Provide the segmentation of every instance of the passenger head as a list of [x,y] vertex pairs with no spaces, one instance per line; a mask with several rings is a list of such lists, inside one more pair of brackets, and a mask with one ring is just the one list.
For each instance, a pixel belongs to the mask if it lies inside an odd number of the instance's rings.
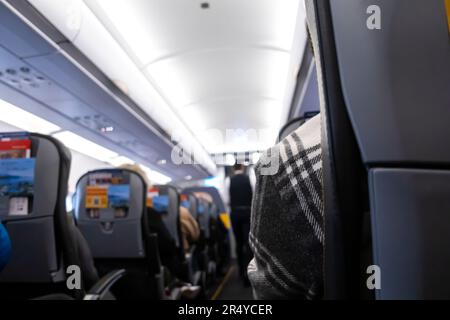
[[121,166],[120,165],[119,169],[129,170],[138,174],[143,178],[147,186],[147,188],[149,188],[153,185],[152,184],[148,176],[145,172],[139,165],[135,164],[125,164]]
[[196,192],[194,193],[197,198],[202,199],[209,203],[213,203],[214,200],[213,199],[209,193],[203,192]]
[[233,166],[234,172],[240,171],[244,171],[244,166],[241,164],[237,163]]

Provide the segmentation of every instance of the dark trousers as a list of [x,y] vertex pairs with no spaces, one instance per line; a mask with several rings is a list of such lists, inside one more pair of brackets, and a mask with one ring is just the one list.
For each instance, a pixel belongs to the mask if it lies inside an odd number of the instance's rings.
[[251,209],[250,208],[246,209],[232,209],[231,218],[232,225],[235,238],[236,242],[236,251],[238,262],[239,269],[241,277],[244,281],[248,281],[247,272],[247,268],[252,258],[251,252],[249,244],[250,221],[251,213]]

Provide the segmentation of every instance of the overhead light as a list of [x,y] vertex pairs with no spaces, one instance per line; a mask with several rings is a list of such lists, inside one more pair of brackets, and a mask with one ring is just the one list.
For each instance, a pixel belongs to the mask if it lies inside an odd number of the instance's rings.
[[123,156],[119,156],[119,157],[114,158],[108,161],[110,164],[116,167],[119,167],[126,164],[133,164],[136,162],[128,158]]
[[207,187],[214,187],[220,190],[223,185],[223,179],[217,176],[215,176],[204,180],[204,185]]
[[185,177],[185,180],[189,181],[193,179],[193,177],[189,175]]
[[118,157],[118,154],[93,142],[86,139],[72,132],[68,131],[63,131],[53,135],[53,137],[59,140],[67,147],[85,155],[103,162],[108,162],[112,159]]
[[110,133],[114,131],[116,129],[112,126],[106,126],[108,127],[103,127],[99,130],[103,133]]
[[170,183],[172,180],[171,178],[157,171],[151,169],[145,166],[141,166],[144,171],[147,175],[152,184],[160,184],[162,185]]
[[166,165],[167,164],[167,160],[163,159],[160,160],[156,163],[159,165]]
[[0,107],[1,117],[0,121],[4,122],[12,126],[28,132],[33,132],[47,135],[54,132],[61,130],[62,129],[58,126],[31,113],[28,112],[5,101],[0,99]]

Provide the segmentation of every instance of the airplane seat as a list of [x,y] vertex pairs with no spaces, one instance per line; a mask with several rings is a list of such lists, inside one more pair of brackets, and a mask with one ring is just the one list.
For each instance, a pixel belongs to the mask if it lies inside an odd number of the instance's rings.
[[208,273],[210,276],[210,282],[213,283],[216,281],[217,271],[217,266],[220,261],[218,246],[219,246],[219,241],[218,218],[218,211],[216,205],[213,203],[209,204],[208,213],[210,218],[209,223],[210,235],[208,243],[209,253],[208,251],[209,257]]
[[198,211],[197,207],[198,205],[196,197],[192,194],[189,194],[188,198],[189,200],[189,208],[190,212],[195,220],[197,220],[198,216]]
[[167,197],[167,209],[162,213],[162,217],[164,222],[170,233],[175,242],[176,246],[182,254],[183,253],[182,246],[182,240],[180,220],[180,198],[177,190],[174,186],[165,185],[163,186],[155,186],[154,189],[157,189],[160,197]]
[[287,137],[293,132],[296,130],[306,122],[304,117],[299,117],[291,120],[283,126],[279,133],[277,142],[279,143],[280,142]]
[[204,236],[206,242],[210,239],[210,226],[209,221],[210,223],[209,207],[208,203],[202,199],[199,199],[198,218],[198,220],[199,226],[203,233],[203,238]]
[[[199,222],[200,228],[205,230],[208,229],[210,235],[207,239],[205,236],[205,232],[201,231],[201,238],[199,242],[199,251],[203,252],[202,256],[203,256],[202,260],[208,263],[202,263],[202,267],[204,271],[211,270],[210,274],[214,280],[214,274],[213,269],[215,269],[217,274],[222,275],[225,273],[230,261],[231,254],[229,239],[229,232],[226,225],[222,219],[222,215],[226,217],[226,210],[221,197],[217,189],[213,187],[194,187],[183,190],[187,194],[191,194],[196,201],[197,205],[197,212],[203,212],[204,204],[203,200],[199,199],[194,195],[197,193],[206,193],[211,197],[213,202],[210,206],[209,224],[202,220],[204,217],[197,213],[197,221]],[[216,212],[214,214],[214,208],[216,208]],[[209,262],[211,262],[210,267],[208,267]]]
[[[450,219],[446,213],[450,208],[448,193],[450,189],[450,151],[446,146],[450,132],[448,104],[450,100],[450,92],[447,87],[450,82],[450,42],[444,1],[425,2],[418,0],[372,1],[306,0],[307,18],[315,54],[321,99],[325,232],[324,271],[324,299],[370,298],[385,299],[450,299],[448,267],[450,256],[447,247],[450,242]],[[382,282],[368,287],[366,282],[370,275],[378,273]],[[377,11],[382,18],[377,27]]]
[[278,135],[278,139],[277,141],[278,143],[282,141],[299,128],[305,123],[312,118],[318,114],[320,112],[308,112],[303,115],[303,116],[295,118],[292,119],[285,124],[280,130]]
[[[189,271],[194,282],[200,285],[206,289],[206,269],[203,265],[204,258],[203,257],[203,251],[204,245],[203,234],[199,223],[200,235],[200,236],[197,242],[191,246],[190,253],[188,254],[189,260]],[[191,192],[185,192],[189,203],[189,211],[194,219],[198,224],[199,222],[199,199]]]
[[180,195],[175,187],[168,185],[154,187],[159,191],[159,196],[168,197],[168,207],[166,211],[162,213],[163,215],[163,220],[171,235],[175,242],[175,244],[178,250],[178,255],[177,260],[181,266],[180,270],[180,274],[176,275],[182,280],[193,285],[198,285],[204,288],[202,280],[202,274],[198,271],[197,264],[197,259],[196,246],[192,245],[190,252],[185,252],[183,242],[183,238],[181,230],[180,201]]
[[211,248],[210,254],[211,258],[215,261],[217,261],[217,252],[218,236],[217,223],[218,217],[218,213],[216,205],[214,203],[210,203],[209,205],[208,203],[209,226],[210,234],[209,240],[209,244]]
[[67,278],[66,269],[70,266],[80,266],[80,252],[73,234],[74,230],[67,216],[65,204],[71,159],[70,151],[55,139],[38,134],[14,133],[0,134],[2,142],[11,141],[12,144],[28,145],[21,154],[13,159],[8,156],[2,159],[2,166],[1,170],[2,178],[0,182],[2,191],[0,198],[0,217],[9,234],[12,245],[12,253],[11,260],[0,275],[0,295],[9,299],[26,299],[44,295],[57,293],[59,297],[82,299],[89,282],[82,276],[80,289],[68,290],[66,283]]
[[216,263],[212,256],[212,250],[213,250],[211,234],[211,217],[209,207],[209,203],[203,199],[199,199],[198,210],[198,221],[200,229],[200,250],[201,252],[200,257],[200,261],[201,268],[205,273],[206,277],[205,282],[206,282],[206,286],[210,286],[213,282],[215,278],[216,268]]
[[164,295],[163,277],[155,235],[151,234],[148,227],[146,209],[146,199],[147,195],[145,181],[137,173],[123,169],[106,169],[88,172],[77,182],[77,188],[74,214],[77,225],[91,249],[95,264],[100,275],[105,275],[117,269],[126,269],[126,275],[110,291],[119,299],[162,299]]

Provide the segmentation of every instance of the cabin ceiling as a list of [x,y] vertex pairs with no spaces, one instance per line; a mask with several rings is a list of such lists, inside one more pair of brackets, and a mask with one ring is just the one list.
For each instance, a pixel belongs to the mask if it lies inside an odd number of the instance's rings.
[[[291,102],[306,39],[305,14],[302,0],[210,0],[206,9],[206,1],[190,0],[84,0],[84,3],[131,59],[142,74],[168,106],[179,118],[209,153],[254,151],[266,149],[274,143],[279,129],[286,121]],[[81,13],[73,28],[66,28],[72,21],[65,19],[65,35],[77,44],[76,38],[85,21]],[[112,64],[106,66],[102,61],[109,52],[94,56],[79,47],[95,63],[104,69],[118,68]],[[55,9],[44,9],[46,0],[29,1],[48,16],[55,16]],[[65,1],[66,10],[79,10],[80,1]],[[133,83],[127,83],[127,76],[116,73],[116,78],[127,88],[133,87]],[[95,46],[95,36],[93,36],[90,45]],[[237,130],[231,136],[229,130]]]

